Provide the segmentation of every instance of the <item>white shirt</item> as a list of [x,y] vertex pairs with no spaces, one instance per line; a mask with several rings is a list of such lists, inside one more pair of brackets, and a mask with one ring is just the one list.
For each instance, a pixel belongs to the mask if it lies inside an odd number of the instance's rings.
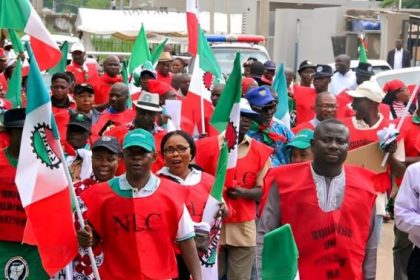
[[[126,178],[126,174],[119,176],[119,185],[121,190],[132,190],[133,194],[132,195],[133,198],[141,198],[149,196],[153,194],[157,189],[160,183],[160,179],[153,174],[152,173],[148,181],[144,187],[139,190],[136,189],[131,186]],[[178,229],[176,239],[176,241],[183,241],[191,238],[195,236],[194,225],[190,215],[184,203],[183,212],[179,220],[178,225]]]
[[183,179],[171,173],[170,172],[169,170],[166,166],[157,172],[157,174],[161,174],[173,178],[179,182],[179,184],[186,186],[196,185],[197,184],[201,181],[201,177],[202,173],[201,171],[194,168],[191,168],[191,170],[185,179]]
[[402,62],[403,58],[403,50],[402,48],[399,50],[395,49],[394,62],[393,69],[399,69],[403,68]]
[[348,90],[352,90],[356,89],[357,85],[356,80],[356,74],[350,69],[349,71],[344,74],[344,75],[338,72],[334,73],[332,77],[331,76],[331,81],[328,87],[328,91],[336,95],[340,94],[342,91],[348,89]]
[[419,200],[420,192],[420,182],[419,178],[420,174],[420,161],[409,166],[406,171],[395,201],[395,219],[397,228],[404,232],[408,233],[410,241],[414,243],[418,247],[420,247],[420,198]]
[[329,212],[338,209],[341,205],[343,200],[345,184],[345,177],[344,168],[339,175],[333,178],[328,178],[317,174],[313,169],[311,164],[311,171],[312,175],[316,188],[317,195],[319,207],[325,212]]

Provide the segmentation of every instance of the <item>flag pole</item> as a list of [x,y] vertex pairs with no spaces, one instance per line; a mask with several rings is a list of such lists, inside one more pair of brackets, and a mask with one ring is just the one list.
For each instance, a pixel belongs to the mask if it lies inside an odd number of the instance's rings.
[[[70,190],[71,198],[75,207],[78,220],[81,227],[82,228],[84,228],[86,224],[85,224],[77,198],[71,177],[69,171],[68,166],[66,161],[61,143],[62,142],[59,142],[59,150],[63,165],[67,181],[68,181],[69,186]],[[97,280],[101,280],[95,258],[94,257],[92,247],[88,247],[87,249],[93,272],[94,276]],[[55,123],[54,117],[52,120]],[[58,138],[57,142],[58,141],[60,141]]]
[[201,115],[201,122],[202,134],[205,134],[206,133],[205,128],[205,121],[204,117],[205,119],[204,108],[204,99],[202,94],[200,94],[200,105],[201,113],[200,111]]
[[[403,124],[404,120],[408,114],[410,108],[412,103],[413,103],[418,91],[420,88],[420,83],[418,83],[415,88],[410,97],[409,101],[406,106],[403,114],[399,121],[398,125],[397,125],[396,129],[398,132],[400,131]],[[389,156],[389,152],[387,152],[384,157],[381,163],[381,165],[383,168],[386,164],[388,160]]]

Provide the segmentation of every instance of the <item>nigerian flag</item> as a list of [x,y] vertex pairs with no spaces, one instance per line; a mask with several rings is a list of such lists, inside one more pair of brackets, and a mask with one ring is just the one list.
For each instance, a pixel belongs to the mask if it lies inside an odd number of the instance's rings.
[[273,89],[277,92],[278,96],[278,103],[276,112],[274,116],[278,119],[285,125],[290,129],[290,119],[289,106],[289,102],[286,77],[284,71],[284,65],[285,64],[281,63],[279,69],[278,69],[272,85]]
[[219,242],[222,222],[220,217],[217,219],[214,218],[219,209],[219,204],[222,200],[222,194],[224,186],[229,186],[233,187],[233,180],[237,159],[237,151],[239,130],[240,114],[241,86],[241,73],[240,54],[237,52],[233,70],[228,80],[211,120],[212,125],[220,132],[225,134],[225,140],[221,148],[217,168],[215,181],[205,207],[202,221],[208,223],[211,229],[208,254],[200,255],[203,278],[204,280],[218,279],[217,260],[217,250]]
[[22,139],[15,181],[18,189],[22,205],[26,212],[27,220],[22,242],[37,246],[45,271],[52,276],[73,260],[77,253],[78,247],[71,208],[69,186],[63,164],[63,157],[58,137],[58,133],[52,112],[51,102],[49,93],[44,83],[36,60],[27,42],[27,48],[30,59],[30,70],[28,78],[26,116],[22,134]]

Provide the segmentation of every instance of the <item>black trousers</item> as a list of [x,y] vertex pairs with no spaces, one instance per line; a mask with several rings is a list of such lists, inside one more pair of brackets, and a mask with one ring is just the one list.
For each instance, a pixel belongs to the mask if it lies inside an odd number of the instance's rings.
[[420,279],[420,248],[416,247],[414,247],[408,262],[407,272],[408,280],[416,280]]
[[190,278],[190,273],[181,255],[176,255],[178,269],[179,277],[176,279],[181,280],[189,280]]

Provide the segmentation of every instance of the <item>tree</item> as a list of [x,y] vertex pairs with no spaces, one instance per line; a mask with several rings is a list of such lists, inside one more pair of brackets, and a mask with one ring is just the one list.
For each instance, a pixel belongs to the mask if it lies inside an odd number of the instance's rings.
[[411,9],[420,8],[420,1],[416,0],[384,0],[381,5],[381,7],[385,8],[388,7],[398,7],[399,1],[401,1],[401,7],[405,9]]

